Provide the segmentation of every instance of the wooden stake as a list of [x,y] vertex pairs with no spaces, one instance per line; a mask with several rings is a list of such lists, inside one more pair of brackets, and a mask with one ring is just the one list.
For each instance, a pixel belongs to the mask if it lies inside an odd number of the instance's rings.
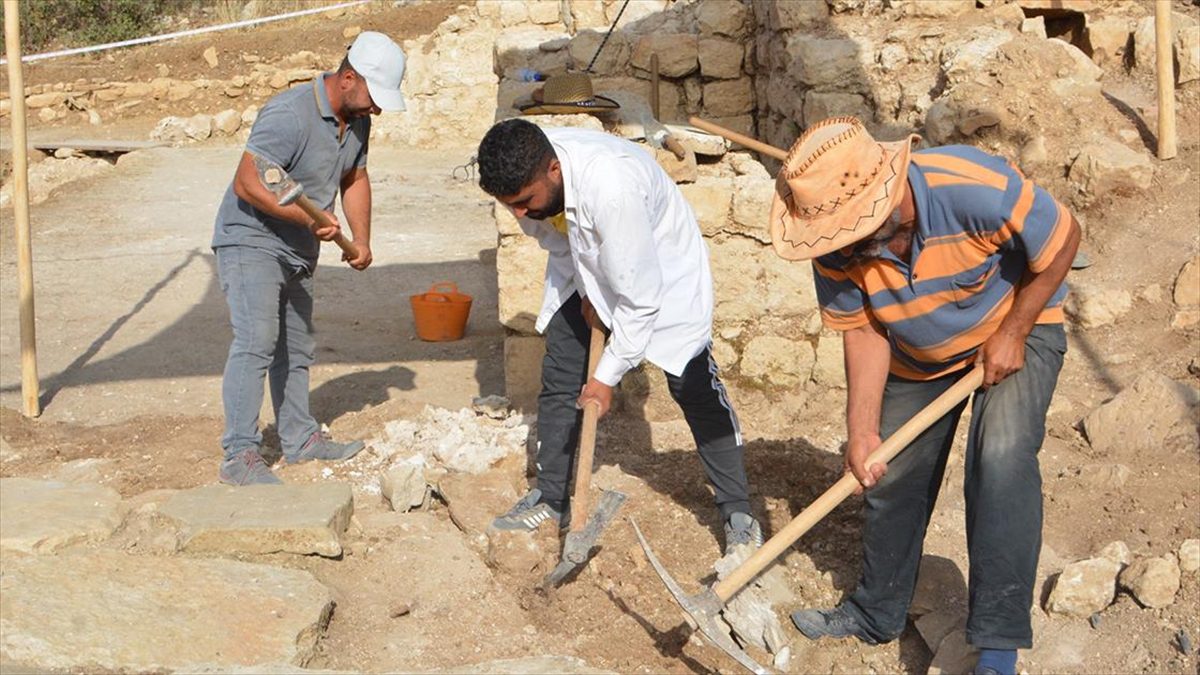
[[33,279],[28,194],[26,111],[21,50],[18,0],[4,0],[4,20],[11,109],[13,196],[15,231],[18,259],[18,278],[21,356],[21,385],[24,414],[28,417],[40,416],[39,387],[37,367]]
[[1155,42],[1158,97],[1158,122],[1157,157],[1164,160],[1173,158],[1177,155],[1175,113],[1173,51],[1173,36],[1171,28],[1171,0],[1155,0]]
[[657,53],[652,53],[650,57],[650,70],[651,74],[650,89],[650,104],[653,117],[657,121],[661,121],[660,110],[660,98],[659,89],[660,85],[659,74],[659,61]]

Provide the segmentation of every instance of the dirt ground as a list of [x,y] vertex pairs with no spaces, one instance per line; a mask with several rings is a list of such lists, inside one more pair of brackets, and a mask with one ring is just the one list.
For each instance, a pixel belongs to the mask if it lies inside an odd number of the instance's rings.
[[[54,476],[72,459],[103,458],[96,479],[130,498],[150,490],[185,488],[215,482],[221,429],[220,378],[230,334],[209,244],[213,215],[241,150],[230,142],[215,142],[126,154],[107,175],[67,185],[32,212],[43,416],[33,421],[20,416],[16,267],[11,209],[0,215],[0,434],[15,454],[0,464],[1,476]],[[641,552],[624,517],[605,533],[603,549],[577,580],[547,599],[531,591],[531,579],[491,572],[456,532],[440,502],[412,517],[392,514],[375,494],[356,493],[356,526],[341,560],[279,556],[267,562],[308,569],[334,590],[339,606],[311,667],[374,672],[407,671],[536,654],[574,654],[596,667],[622,672],[737,672],[731,661],[693,637]],[[497,321],[494,230],[490,202],[478,188],[450,176],[472,153],[470,146],[434,151],[373,145],[370,168],[374,189],[373,268],[355,273],[328,251],[316,275],[318,362],[312,372],[312,410],[339,438],[379,436],[388,420],[416,416],[425,404],[458,409],[476,396],[503,392],[502,329]],[[1113,326],[1073,333],[1041,457],[1046,507],[1042,579],[1113,540],[1126,541],[1135,556],[1173,552],[1182,540],[1200,536],[1200,463],[1194,451],[1162,446],[1139,456],[1097,457],[1077,429],[1080,418],[1148,369],[1197,385],[1186,365],[1200,353],[1197,330],[1170,330],[1170,302],[1141,304]],[[600,427],[597,485],[619,488],[631,497],[621,515],[636,518],[668,568],[690,590],[710,581],[722,535],[691,443],[682,424],[614,417]],[[1200,112],[1194,88],[1179,112],[1180,154],[1146,194],[1108,200],[1085,213],[1093,267],[1072,274],[1137,290],[1156,284],[1167,298],[1179,266],[1200,248]],[[736,387],[731,392],[748,434],[747,463],[756,508],[774,532],[839,477],[842,393],[795,398]],[[1198,672],[1197,654],[1180,654],[1172,642],[1179,629],[1200,642],[1200,576],[1185,574],[1178,598],[1170,607],[1149,611],[1123,594],[1096,625],[1034,613],[1038,647],[1021,655],[1027,673]],[[853,497],[804,537],[782,561],[796,598],[785,610],[834,604],[855,585],[860,564],[859,501]],[[290,26],[227,34],[222,49],[280,56],[301,48],[335,52],[347,24],[384,28],[403,37],[429,32],[454,5],[431,3],[401,20],[391,12],[308,23],[302,47]],[[897,642],[879,647],[834,642],[809,643],[792,630],[792,672],[925,672],[932,655],[912,625]],[[148,79],[166,62],[173,78],[199,74],[206,41],[191,41],[30,67],[29,84],[91,76],[88,69],[129,80]],[[475,298],[466,339],[442,345],[415,340],[407,296],[449,279]],[[960,454],[950,464],[925,549],[966,569]],[[34,129],[35,134],[145,137],[158,118],[151,111],[105,128]],[[1123,462],[1132,470],[1123,488],[1103,491],[1083,484],[1079,469],[1095,462]],[[1126,98],[1153,100],[1147,82],[1132,78],[1117,84]],[[284,467],[284,481],[323,480],[319,468]],[[965,603],[965,580],[945,593]],[[393,619],[400,602],[414,610]],[[452,551],[453,562],[429,552]]]

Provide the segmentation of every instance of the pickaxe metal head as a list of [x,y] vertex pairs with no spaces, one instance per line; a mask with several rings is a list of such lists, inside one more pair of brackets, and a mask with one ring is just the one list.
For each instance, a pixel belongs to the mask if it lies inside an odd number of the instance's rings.
[[764,674],[772,672],[760,665],[735,643],[729,633],[720,621],[720,613],[724,603],[711,587],[695,595],[686,594],[654,554],[632,517],[630,520],[644,552],[653,567],[676,601],[685,611],[689,624],[698,629],[713,644],[720,648],[741,665],[756,674]]
[[287,206],[296,201],[303,193],[303,186],[292,178],[281,166],[259,156],[255,155],[254,160],[256,171],[262,183],[276,198],[280,206]]
[[602,532],[615,517],[616,513],[627,498],[625,494],[612,490],[604,490],[595,509],[582,529],[570,531],[565,537],[561,561],[544,580],[543,588],[547,590],[554,587],[569,575],[571,571],[587,562],[592,548],[596,545]]

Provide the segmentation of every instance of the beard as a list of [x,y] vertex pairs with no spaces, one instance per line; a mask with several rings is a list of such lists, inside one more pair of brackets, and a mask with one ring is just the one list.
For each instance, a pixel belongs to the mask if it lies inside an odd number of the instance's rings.
[[907,224],[901,222],[899,207],[893,211],[876,232],[865,239],[855,244],[850,256],[851,260],[860,261],[877,259],[881,257],[884,250],[900,229]]
[[565,204],[565,194],[561,182],[557,185],[552,185],[550,192],[552,196],[549,202],[544,208],[536,210],[531,210],[527,212],[527,217],[536,220],[545,220],[558,214],[563,212]]

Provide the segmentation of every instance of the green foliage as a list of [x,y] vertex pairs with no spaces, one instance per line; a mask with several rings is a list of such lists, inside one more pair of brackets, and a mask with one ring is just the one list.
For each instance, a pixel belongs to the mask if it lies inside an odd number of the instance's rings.
[[149,35],[155,33],[159,17],[172,13],[191,5],[190,0],[22,0],[19,5],[23,53],[32,53],[58,47],[70,47],[117,41]]

